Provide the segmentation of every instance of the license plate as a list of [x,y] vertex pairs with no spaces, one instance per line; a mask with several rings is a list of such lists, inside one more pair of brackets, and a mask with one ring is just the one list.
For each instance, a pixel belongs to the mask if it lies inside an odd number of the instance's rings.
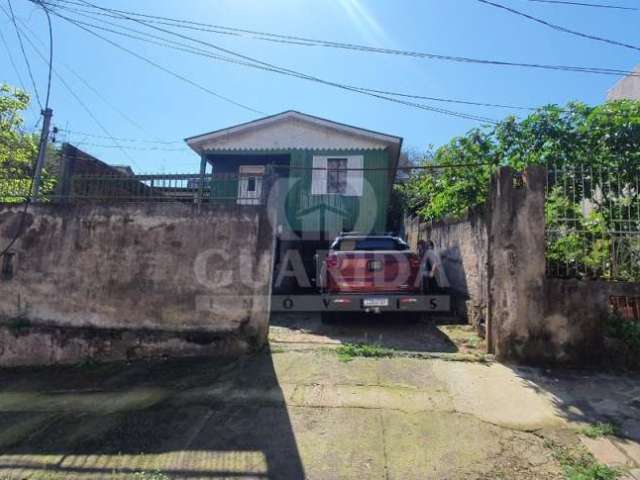
[[369,271],[378,271],[382,270],[382,262],[378,260],[373,260],[368,263],[368,267]]
[[389,305],[389,301],[388,298],[371,298],[367,299],[363,299],[363,306],[366,307],[385,307]]

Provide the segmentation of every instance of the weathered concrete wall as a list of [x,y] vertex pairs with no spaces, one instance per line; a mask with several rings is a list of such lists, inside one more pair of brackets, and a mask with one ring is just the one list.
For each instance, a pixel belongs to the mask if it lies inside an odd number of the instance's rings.
[[483,324],[486,317],[487,279],[487,260],[488,234],[484,208],[477,208],[469,211],[465,218],[453,221],[443,221],[431,223],[420,222],[418,218],[409,218],[405,220],[405,229],[409,243],[415,249],[419,240],[432,240],[441,256],[446,274],[450,282],[454,299],[453,303],[456,315],[472,324],[478,327]]
[[542,362],[553,359],[556,353],[553,348],[554,332],[544,320],[545,306],[545,253],[544,196],[546,181],[546,169],[533,166],[524,171],[521,183],[515,181],[515,172],[509,167],[502,167],[493,178],[490,194],[489,205],[491,216],[489,231],[489,251],[488,262],[490,282],[489,287],[489,347],[499,360],[512,360],[525,362]]
[[[0,332],[0,365],[11,365],[77,361],[83,358],[112,359],[151,354],[231,354],[261,347],[267,334],[274,233],[262,206],[223,207],[170,204],[140,204],[117,206],[56,206],[32,205],[24,219],[24,231],[12,249],[11,269],[0,277],[0,317],[6,328]],[[6,245],[21,223],[22,207],[1,206],[0,211],[0,245]]]
[[640,297],[640,284],[633,283],[551,278],[546,278],[545,283],[545,320],[553,334],[551,345],[557,361],[578,364],[589,364],[596,363],[602,359],[605,334],[605,321],[610,314],[610,298],[623,296]]
[[419,240],[432,240],[440,251],[447,274],[459,301],[453,303],[464,312],[469,322],[478,326],[485,318],[489,351],[501,361],[529,364],[575,364],[596,363],[603,352],[604,322],[610,313],[609,300],[611,296],[640,296],[640,284],[550,278],[546,276],[544,211],[546,180],[546,169],[531,165],[521,176],[508,167],[501,168],[493,178],[488,203],[481,209],[471,211],[465,219],[455,222],[422,223],[415,219],[405,219],[408,242],[415,248]]

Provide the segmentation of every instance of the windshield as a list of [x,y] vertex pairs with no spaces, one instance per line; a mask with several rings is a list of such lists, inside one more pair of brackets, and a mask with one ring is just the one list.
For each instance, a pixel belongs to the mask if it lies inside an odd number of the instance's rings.
[[390,237],[358,237],[354,238],[342,238],[337,240],[332,247],[333,250],[342,251],[398,251],[409,250],[409,247],[406,243],[399,239]]

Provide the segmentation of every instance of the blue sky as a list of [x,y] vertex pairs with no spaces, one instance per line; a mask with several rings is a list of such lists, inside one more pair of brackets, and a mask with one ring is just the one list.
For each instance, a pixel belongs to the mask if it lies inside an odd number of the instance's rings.
[[[472,0],[142,0],[135,1],[95,0],[103,6],[228,26],[383,47],[480,58],[537,63],[608,67],[629,70],[640,62],[640,52],[567,35]],[[297,46],[215,34],[183,31],[187,34],[259,59],[330,80],[370,88],[475,101],[530,106],[579,100],[592,104],[600,103],[617,78],[608,76],[477,65],[313,47]],[[248,121],[261,116],[205,93],[54,17],[54,66],[111,136],[143,140],[178,141],[185,137]],[[294,109],[334,120],[402,136],[406,146],[423,150],[428,144],[440,145],[476,126],[478,122],[410,108],[318,84],[144,44],[132,39],[113,37],[127,47],[227,97],[269,114]],[[496,0],[501,3],[573,29],[640,45],[640,12],[554,5],[522,0]],[[196,172],[199,160],[195,154],[181,145],[118,141],[124,147],[136,147],[125,154],[120,150],[90,144],[113,146],[114,141],[71,133],[60,135],[109,163],[131,164],[137,172]],[[56,127],[103,136],[107,135],[54,76],[51,100]],[[44,51],[46,28],[42,11],[26,0],[12,0],[15,13],[37,36],[36,44]],[[32,90],[12,25],[0,11],[0,27],[24,85]],[[516,111],[501,109],[425,102],[436,106],[498,119]],[[21,84],[4,47],[0,45],[0,80],[17,85]],[[44,65],[27,42],[26,47],[38,87],[44,97],[46,73]],[[35,106],[26,115],[27,126],[34,126],[39,112]],[[611,4],[640,7],[639,0],[606,0]],[[86,80],[100,97],[70,72],[69,67]],[[147,150],[151,147],[172,150]],[[6,10],[6,0],[0,0]]]

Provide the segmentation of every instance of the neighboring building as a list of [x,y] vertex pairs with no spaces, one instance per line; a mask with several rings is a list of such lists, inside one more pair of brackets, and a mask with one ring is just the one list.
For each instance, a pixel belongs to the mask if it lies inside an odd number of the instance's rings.
[[125,176],[129,177],[133,177],[135,174],[131,166],[127,165],[111,165],[111,167],[119,172]]
[[277,225],[279,251],[298,250],[309,272],[316,251],[324,248],[340,231],[386,232],[390,192],[394,181],[403,138],[339,123],[294,111],[288,111],[250,122],[185,139],[186,143],[201,156],[201,175],[209,174],[209,165],[212,170],[212,184],[210,190],[217,198],[224,197],[234,204],[257,204],[268,201],[270,213]]
[[151,189],[146,185],[134,179],[127,180],[135,175],[130,166],[120,165],[110,165],[85,152],[69,143],[63,143],[61,151],[62,167],[61,179],[58,185],[56,194],[62,198],[70,199],[75,196],[80,196],[87,199],[118,198],[145,195],[150,196]]
[[617,82],[607,93],[607,100],[631,99],[636,100],[640,99],[640,64],[633,71],[634,76],[628,75]]

